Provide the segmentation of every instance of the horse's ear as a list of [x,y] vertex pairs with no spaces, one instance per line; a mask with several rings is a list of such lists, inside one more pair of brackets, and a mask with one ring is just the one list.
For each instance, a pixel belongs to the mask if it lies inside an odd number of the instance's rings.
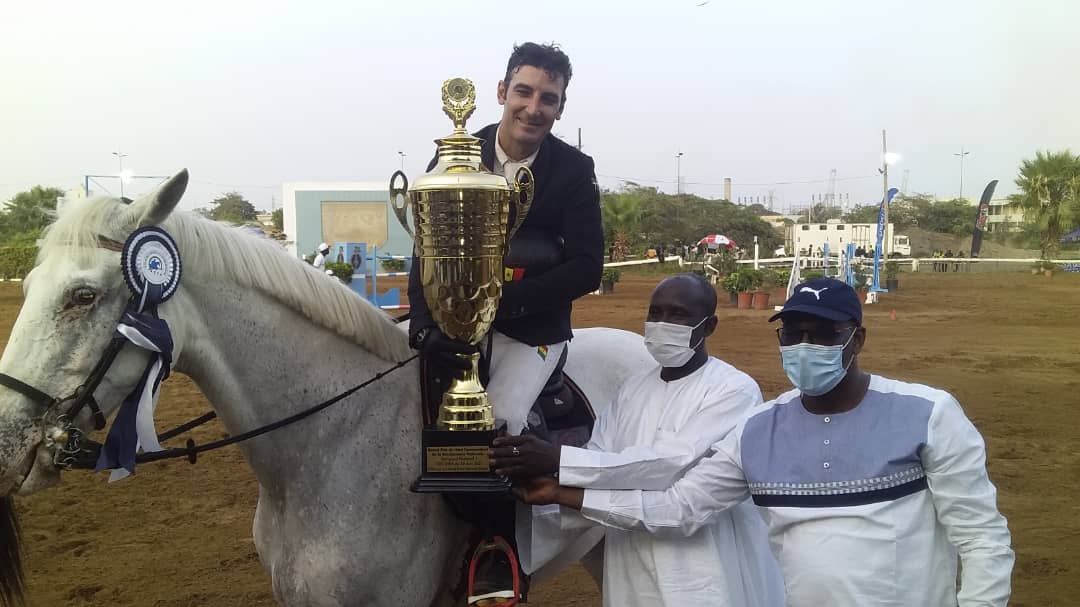
[[140,197],[131,204],[128,211],[135,228],[159,224],[164,221],[175,208],[185,192],[189,178],[188,169],[183,169],[154,191]]

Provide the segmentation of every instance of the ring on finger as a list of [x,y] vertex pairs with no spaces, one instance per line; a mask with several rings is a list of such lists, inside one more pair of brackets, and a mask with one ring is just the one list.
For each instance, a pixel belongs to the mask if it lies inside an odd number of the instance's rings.
[[516,457],[521,455],[521,453],[518,447],[513,445],[512,450],[512,455]]

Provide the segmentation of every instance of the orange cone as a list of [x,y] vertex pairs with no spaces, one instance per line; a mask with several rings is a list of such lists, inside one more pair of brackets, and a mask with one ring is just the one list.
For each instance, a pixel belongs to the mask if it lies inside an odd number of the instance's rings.
[[894,321],[897,320],[897,317],[895,309],[892,309],[890,313],[890,319]]

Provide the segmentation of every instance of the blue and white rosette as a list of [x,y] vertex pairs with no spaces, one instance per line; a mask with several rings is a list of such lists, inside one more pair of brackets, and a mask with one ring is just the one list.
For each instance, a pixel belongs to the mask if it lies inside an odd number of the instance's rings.
[[178,287],[181,275],[181,260],[176,244],[167,232],[155,225],[136,230],[129,236],[123,247],[121,261],[125,281],[134,296],[118,324],[116,333],[138,347],[154,353],[138,384],[122,403],[105,440],[96,467],[97,471],[111,469],[110,481],[119,480],[134,472],[136,455],[139,450],[162,451],[152,418],[158,402],[160,384],[168,375],[171,367],[173,343],[168,324],[157,316],[157,306],[171,297]]
[[167,300],[176,292],[181,276],[181,262],[179,252],[174,240],[162,228],[155,226],[148,226],[137,230],[129,236],[123,247],[121,261],[124,278],[130,289],[139,301],[138,309],[140,313],[148,306],[155,306]]

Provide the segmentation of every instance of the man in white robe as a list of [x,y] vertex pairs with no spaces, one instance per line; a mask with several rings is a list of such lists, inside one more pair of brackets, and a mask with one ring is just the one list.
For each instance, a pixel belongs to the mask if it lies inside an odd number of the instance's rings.
[[[748,375],[707,354],[704,341],[717,327],[715,289],[698,275],[684,274],[662,280],[652,295],[645,330],[645,342],[659,366],[626,382],[607,409],[598,418],[586,449],[553,446],[530,435],[497,439],[491,454],[496,471],[520,478],[557,472],[561,484],[596,489],[667,489],[762,400],[758,385]],[[518,542],[524,568],[530,573],[550,563],[580,557],[601,535],[605,538],[602,600],[607,607],[697,606],[770,607],[782,605],[783,588],[777,564],[769,552],[764,523],[750,503],[729,510],[689,537],[658,538],[643,532],[608,529],[602,534],[595,523],[568,509],[537,507],[519,518]]]
[[[754,411],[666,491],[614,491],[561,487],[550,478],[532,478],[514,490],[520,498],[535,504],[556,503],[580,511],[586,518],[614,528],[669,537],[699,533],[716,514],[751,497],[768,525],[772,547],[782,568],[788,605],[792,607],[846,606],[871,607],[922,606],[1005,607],[1009,601],[1014,554],[1006,521],[996,507],[996,491],[987,474],[984,440],[951,394],[927,386],[894,380],[860,371],[857,359],[866,339],[860,302],[851,286],[833,279],[816,279],[800,285],[775,318],[784,322],[777,332],[785,372],[796,388]],[[957,589],[958,559],[960,563],[960,585]]]

